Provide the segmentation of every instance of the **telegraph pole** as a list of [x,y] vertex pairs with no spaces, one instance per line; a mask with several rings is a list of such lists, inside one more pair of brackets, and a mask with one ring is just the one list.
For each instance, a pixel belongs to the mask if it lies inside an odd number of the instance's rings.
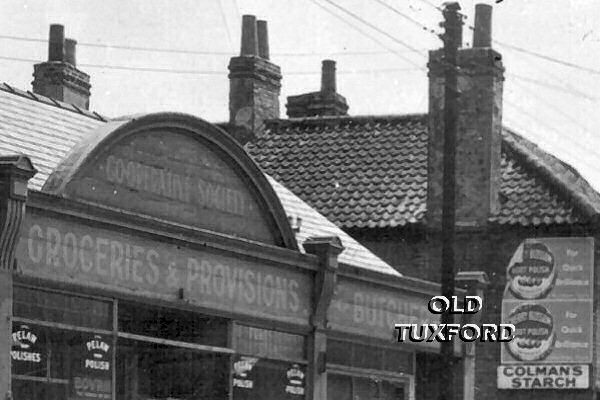
[[[442,241],[441,268],[441,287],[442,295],[451,298],[455,292],[454,278],[455,274],[454,256],[456,203],[455,199],[456,183],[456,153],[458,106],[458,49],[462,43],[462,21],[459,13],[460,7],[457,2],[445,3],[443,12],[445,32],[442,37],[444,44],[444,53],[442,61],[445,73],[444,100],[444,134],[442,216],[441,237]],[[442,365],[440,379],[439,400],[454,400],[454,342],[441,342]],[[447,311],[441,315],[442,324],[450,324],[454,322],[454,316]]]

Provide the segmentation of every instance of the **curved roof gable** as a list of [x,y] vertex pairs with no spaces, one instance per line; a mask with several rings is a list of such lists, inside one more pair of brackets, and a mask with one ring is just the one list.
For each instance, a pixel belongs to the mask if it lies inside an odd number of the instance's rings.
[[227,134],[210,123],[189,115],[176,113],[159,113],[111,121],[92,131],[67,154],[50,175],[42,190],[53,194],[85,201],[244,238],[290,248],[297,250],[297,244],[280,201],[269,182],[243,149]]

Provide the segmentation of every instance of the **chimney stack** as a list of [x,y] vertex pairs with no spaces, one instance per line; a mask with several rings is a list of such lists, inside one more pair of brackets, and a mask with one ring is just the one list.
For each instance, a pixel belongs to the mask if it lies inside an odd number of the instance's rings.
[[65,39],[63,25],[53,24],[50,28],[48,54],[48,61],[34,65],[34,79],[32,83],[34,93],[49,97],[64,102],[73,104],[83,109],[89,109],[90,87],[90,76],[76,68],[76,41],[72,39]]
[[487,4],[477,4],[475,7],[475,21],[473,35],[473,47],[491,47],[492,37],[492,6]]
[[64,50],[64,60],[67,64],[68,63],[74,67],[76,66],[76,47],[77,41],[73,39],[65,39]]
[[268,33],[267,26],[267,22],[263,20],[259,20],[257,23],[258,50],[258,55],[265,60],[269,60],[270,57],[269,52]]
[[258,136],[262,130],[265,120],[279,118],[279,97],[281,85],[281,71],[279,67],[269,61],[269,52],[267,28],[267,21],[256,21],[256,16],[244,15],[242,19],[242,32],[240,56],[231,58],[229,65],[230,93],[229,92],[230,127],[229,131],[242,145]]
[[322,63],[321,88],[321,93],[336,93],[336,65],[335,61],[331,60],[323,60]]
[[321,72],[321,90],[317,92],[312,92],[304,94],[288,97],[286,106],[288,118],[296,118],[322,116],[332,116],[347,115],[348,107],[346,99],[336,92],[336,62],[332,60],[323,60]]
[[64,56],[64,45],[65,39],[64,32],[64,28],[62,25],[54,24],[50,26],[49,41],[49,52],[48,61],[62,61]]
[[[501,156],[502,104],[504,69],[500,54],[491,48],[491,35],[492,7],[484,4],[476,4],[475,29],[472,48],[460,48],[458,54],[459,63],[458,130],[456,156],[456,227],[480,227],[486,225],[490,216],[499,209],[499,192]],[[434,50],[429,53],[429,125],[427,215],[428,223],[432,229],[439,229],[441,225],[444,124],[444,79],[445,69],[449,67],[444,62],[442,50]]]

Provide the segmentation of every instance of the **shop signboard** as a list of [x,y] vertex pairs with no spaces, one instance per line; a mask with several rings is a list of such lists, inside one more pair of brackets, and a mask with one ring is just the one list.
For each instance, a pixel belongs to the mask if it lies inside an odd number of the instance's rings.
[[299,361],[305,359],[304,348],[305,350],[305,340],[304,336],[295,334],[243,325],[235,323],[233,326],[233,347],[236,352],[243,354],[266,358],[282,360],[294,360]]
[[45,338],[44,331],[37,326],[29,324],[14,322],[12,332],[12,345],[10,353],[11,357],[13,375],[42,376],[46,376],[47,362],[47,358],[45,352]]
[[585,389],[589,388],[589,365],[581,364],[522,364],[520,365],[503,365],[498,367],[498,388],[503,389]]
[[[331,328],[338,331],[373,337],[390,341],[396,341],[398,331],[394,328],[396,323],[415,324],[423,324],[440,323],[440,316],[429,312],[428,305],[431,295],[413,293],[402,290],[397,290],[383,285],[339,277],[328,315],[328,322]],[[414,344],[438,350],[440,344],[436,341],[428,342],[424,341]]]
[[186,301],[192,304],[223,311],[299,324],[307,324],[311,306],[311,274],[295,268],[287,268],[179,245],[175,243],[146,238],[116,230],[111,230],[69,220],[55,218],[32,212],[25,221],[21,232],[22,236],[17,248],[20,271],[25,275],[61,282],[72,283],[170,301]]
[[[249,239],[275,244],[275,240],[265,208],[259,204],[257,196],[240,174],[234,164],[225,153],[196,136],[172,130],[154,129],[130,135],[126,135],[107,147],[82,168],[66,185],[65,192],[68,196],[209,230],[243,237]],[[51,177],[46,189],[64,190],[52,187],[60,184],[55,177]]]
[[304,364],[272,360],[240,355],[235,355],[233,361],[232,373],[233,399],[238,400],[254,400],[272,398],[287,400],[301,400],[305,398],[306,372],[306,368]]
[[113,351],[110,338],[103,335],[95,334],[81,334],[80,353],[75,356],[80,356],[79,362],[73,370],[73,375],[71,381],[71,385],[72,399],[82,400],[89,399],[107,400],[112,398],[112,385],[111,381],[112,375],[112,355]]
[[[588,382],[589,370],[588,364],[592,363],[593,329],[593,296],[594,242],[592,238],[542,238],[538,239],[526,239],[518,248],[511,259],[507,268],[507,282],[502,303],[502,322],[515,324],[515,338],[501,346],[501,365],[498,370],[498,388],[517,389],[538,382],[544,388],[554,386],[561,389],[560,382],[566,382],[562,388],[580,388],[583,381]],[[524,377],[515,376],[508,380],[507,374],[517,371],[516,364],[527,367],[518,371],[527,371]],[[560,371],[555,377],[547,376],[545,371]],[[571,363],[575,366],[567,368]]]

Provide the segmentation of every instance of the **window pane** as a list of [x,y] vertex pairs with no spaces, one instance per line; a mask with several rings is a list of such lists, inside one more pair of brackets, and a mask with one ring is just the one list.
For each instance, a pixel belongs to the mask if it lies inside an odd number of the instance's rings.
[[327,396],[328,400],[352,400],[352,382],[351,377],[347,376],[328,374],[327,379]]
[[228,324],[226,319],[205,316],[200,314],[186,311],[145,306],[137,303],[119,303],[118,319],[119,331],[124,332],[159,338],[179,341],[223,347],[227,347],[228,329]]
[[117,399],[122,400],[157,399],[176,399],[187,400],[210,399],[228,399],[229,373],[229,355],[201,352],[181,348],[131,340],[119,340],[117,355]]
[[372,400],[380,397],[379,386],[376,381],[372,379],[360,378],[353,378],[353,400]]
[[[28,386],[18,383],[17,388],[25,398],[33,397],[43,399],[48,395],[52,399],[61,399],[82,400],[86,399],[107,400],[111,399],[112,387],[112,348],[109,338],[102,335],[33,325],[15,324],[13,328],[13,343],[11,351],[13,381],[26,382],[32,386]],[[68,391],[68,396],[61,395],[56,398],[57,391]]]
[[327,340],[327,363],[342,365],[346,365],[348,366],[352,365],[352,344],[348,342],[339,341],[335,340]]
[[233,363],[233,400],[262,400],[267,399],[290,400],[301,400],[305,398],[305,391],[306,373],[305,366],[300,364],[241,356],[236,356]]
[[382,356],[383,350],[376,347],[366,345],[362,345],[354,343],[352,345],[354,349],[354,355],[352,365],[353,367],[360,368],[372,369],[381,370],[383,367]]
[[15,285],[13,297],[13,312],[15,316],[30,319],[35,319],[50,322],[55,322],[83,327],[87,327],[97,329],[112,330],[112,302],[93,299],[74,295],[23,287]]
[[395,351],[391,349],[386,349],[384,352],[384,360],[385,362],[384,369],[391,372],[401,372],[413,375],[414,372],[413,365],[413,353],[406,352],[402,351]]
[[66,384],[39,382],[29,381],[17,379],[12,379],[12,394],[14,399],[23,400],[49,400],[68,399],[68,387]]

